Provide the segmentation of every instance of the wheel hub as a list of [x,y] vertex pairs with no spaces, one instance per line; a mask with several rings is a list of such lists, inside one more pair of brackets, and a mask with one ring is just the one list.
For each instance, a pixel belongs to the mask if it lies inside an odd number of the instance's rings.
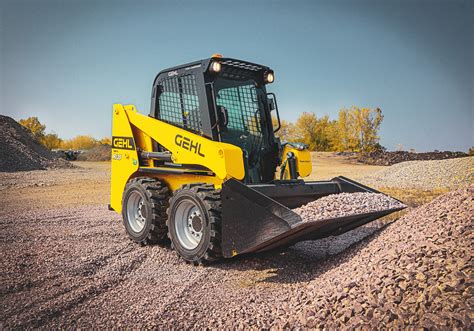
[[134,232],[138,233],[144,229],[145,225],[147,216],[147,212],[146,207],[144,201],[142,197],[139,193],[135,191],[130,194],[128,198],[127,205],[127,214],[128,222],[131,228]]
[[147,215],[146,214],[146,208],[144,207],[144,203],[142,199],[141,199],[139,203],[137,215],[139,219],[143,221],[145,220]]
[[199,242],[201,238],[202,234],[202,221],[200,211],[195,207],[193,207],[188,218],[188,230],[191,236],[192,236]]
[[200,217],[196,216],[194,216],[193,218],[192,216],[191,222],[192,228],[195,232],[200,233],[202,230],[202,221]]
[[190,250],[195,249],[199,244],[202,239],[203,235],[204,224],[200,210],[194,203],[188,200],[182,200],[177,206],[175,214],[175,227],[177,238],[182,246]]

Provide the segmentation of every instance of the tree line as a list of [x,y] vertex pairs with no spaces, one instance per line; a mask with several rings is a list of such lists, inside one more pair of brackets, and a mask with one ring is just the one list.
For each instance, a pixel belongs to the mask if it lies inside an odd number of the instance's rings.
[[[281,120],[281,128],[276,134],[282,141],[299,142],[306,143],[311,151],[338,151],[361,152],[369,152],[381,149],[379,131],[383,118],[382,112],[379,108],[375,109],[352,107],[348,109],[340,109],[337,120],[332,120],[326,115],[318,118],[316,114],[311,112],[303,112],[294,123],[286,120]],[[88,149],[101,144],[112,144],[109,137],[98,140],[88,135],[80,135],[70,139],[62,139],[55,133],[46,133],[46,125],[42,124],[37,117],[30,117],[26,119],[21,119],[19,123],[28,128],[39,142],[49,149],[71,149],[75,150]]]
[[47,148],[50,149],[56,149],[79,150],[89,149],[101,145],[106,144],[110,145],[112,140],[108,137],[98,140],[89,135],[79,135],[70,139],[61,139],[55,132],[46,133],[46,125],[42,124],[37,117],[30,117],[25,119],[21,119],[19,123],[30,130],[35,139]]
[[337,120],[331,120],[328,115],[318,118],[316,114],[311,112],[303,112],[294,123],[284,120],[281,121],[281,128],[276,134],[282,141],[299,142],[306,143],[311,151],[332,151],[369,152],[381,149],[379,131],[383,118],[382,111],[378,108],[374,109],[354,107],[347,109],[340,109]]

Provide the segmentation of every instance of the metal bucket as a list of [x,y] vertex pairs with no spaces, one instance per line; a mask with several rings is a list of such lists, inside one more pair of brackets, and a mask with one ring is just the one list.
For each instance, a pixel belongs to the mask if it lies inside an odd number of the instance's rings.
[[282,246],[289,245],[305,240],[314,240],[343,233],[387,215],[405,208],[401,207],[374,212],[320,220],[308,222],[303,222],[301,217],[289,208],[295,208],[330,194],[363,192],[382,193],[344,177],[340,176],[328,181],[321,181],[305,182],[301,180],[285,181],[280,181],[270,184],[246,185],[234,179],[230,179],[224,183],[221,194],[222,202],[222,252],[224,257],[231,257],[239,254],[264,251]]

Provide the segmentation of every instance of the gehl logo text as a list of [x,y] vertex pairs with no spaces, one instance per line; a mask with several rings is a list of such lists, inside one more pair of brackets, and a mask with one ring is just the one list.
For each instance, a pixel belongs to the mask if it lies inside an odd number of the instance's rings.
[[117,149],[121,149],[134,150],[135,148],[134,142],[133,138],[129,137],[118,137],[114,136],[113,138],[112,136],[112,147]]
[[201,143],[195,142],[189,138],[183,136],[179,134],[178,133],[175,137],[175,144],[198,155],[202,157],[206,157],[205,156],[201,151]]

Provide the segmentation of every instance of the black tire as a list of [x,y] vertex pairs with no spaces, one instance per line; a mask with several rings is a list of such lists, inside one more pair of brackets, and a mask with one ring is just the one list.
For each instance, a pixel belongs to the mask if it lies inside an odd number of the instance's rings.
[[[167,236],[167,228],[166,224],[167,216],[166,212],[169,205],[169,199],[168,188],[159,181],[153,178],[145,178],[135,178],[128,182],[125,188],[122,203],[122,217],[125,230],[132,241],[139,243],[143,245],[150,244],[164,244],[169,243]],[[145,213],[141,215],[143,228],[139,230],[133,220],[128,218],[131,212],[128,206],[134,202],[129,201],[131,198],[136,199],[142,198],[143,204],[139,209]]]
[[[221,246],[221,207],[220,190],[216,190],[213,185],[205,184],[189,184],[183,186],[175,192],[170,201],[168,212],[168,235],[171,241],[172,248],[186,261],[196,264],[200,264],[215,261],[222,257]],[[193,248],[185,247],[177,232],[177,225],[183,222],[178,219],[179,212],[177,208],[184,203],[189,203],[194,205],[196,210],[199,210],[199,216],[201,224],[201,238],[197,246]],[[189,225],[190,229],[193,226]]]

